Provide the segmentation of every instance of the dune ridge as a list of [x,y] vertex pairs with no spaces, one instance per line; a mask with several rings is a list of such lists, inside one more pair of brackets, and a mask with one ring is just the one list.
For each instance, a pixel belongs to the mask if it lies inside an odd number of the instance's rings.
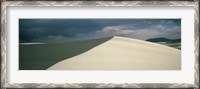
[[59,62],[48,68],[48,70],[180,70],[181,68],[181,51],[177,49],[163,45],[158,44],[140,40],[130,38],[113,36],[113,38],[93,48],[88,51],[81,54],[64,60]]

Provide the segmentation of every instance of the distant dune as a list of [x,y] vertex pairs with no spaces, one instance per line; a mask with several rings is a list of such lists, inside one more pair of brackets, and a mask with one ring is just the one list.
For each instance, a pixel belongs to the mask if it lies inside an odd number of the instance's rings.
[[181,42],[174,43],[162,42],[164,43],[160,42],[154,42],[156,43],[164,45],[171,47],[176,48],[181,50]]
[[20,43],[20,45],[27,45],[38,44],[46,44],[44,43]]
[[[177,49],[163,45],[155,43],[129,38],[121,37],[114,37],[110,39],[98,45],[97,45],[89,50],[81,53],[81,54],[68,58],[64,59],[48,68],[48,70],[180,70],[181,68],[181,51]],[[48,59],[46,59],[47,61],[48,63]],[[55,49],[57,49],[56,46]],[[79,50],[78,48],[77,51]]]

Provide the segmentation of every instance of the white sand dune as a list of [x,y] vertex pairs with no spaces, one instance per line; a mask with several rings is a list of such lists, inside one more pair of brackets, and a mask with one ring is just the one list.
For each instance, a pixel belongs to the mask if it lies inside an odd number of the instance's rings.
[[94,47],[94,48],[79,55],[69,58],[57,63],[54,65],[48,68],[48,70],[180,70],[181,68],[181,51],[177,49],[162,45],[145,41],[138,40],[130,38],[120,37],[113,37],[113,38],[106,42],[98,46]]

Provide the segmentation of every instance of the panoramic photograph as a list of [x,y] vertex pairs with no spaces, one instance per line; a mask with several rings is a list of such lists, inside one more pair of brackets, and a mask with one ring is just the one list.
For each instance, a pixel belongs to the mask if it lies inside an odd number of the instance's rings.
[[132,70],[130,71],[139,70],[181,70],[181,19],[19,19],[19,70],[103,70],[126,70]]

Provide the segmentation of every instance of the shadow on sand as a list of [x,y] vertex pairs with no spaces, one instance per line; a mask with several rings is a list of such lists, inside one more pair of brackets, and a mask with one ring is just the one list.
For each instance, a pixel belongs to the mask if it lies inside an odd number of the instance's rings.
[[61,43],[47,44],[43,44],[25,45],[19,45],[19,70],[45,70],[56,63],[68,58],[78,55],[91,49],[113,38],[114,37],[105,37],[107,38],[94,39],[90,40],[78,41]]

